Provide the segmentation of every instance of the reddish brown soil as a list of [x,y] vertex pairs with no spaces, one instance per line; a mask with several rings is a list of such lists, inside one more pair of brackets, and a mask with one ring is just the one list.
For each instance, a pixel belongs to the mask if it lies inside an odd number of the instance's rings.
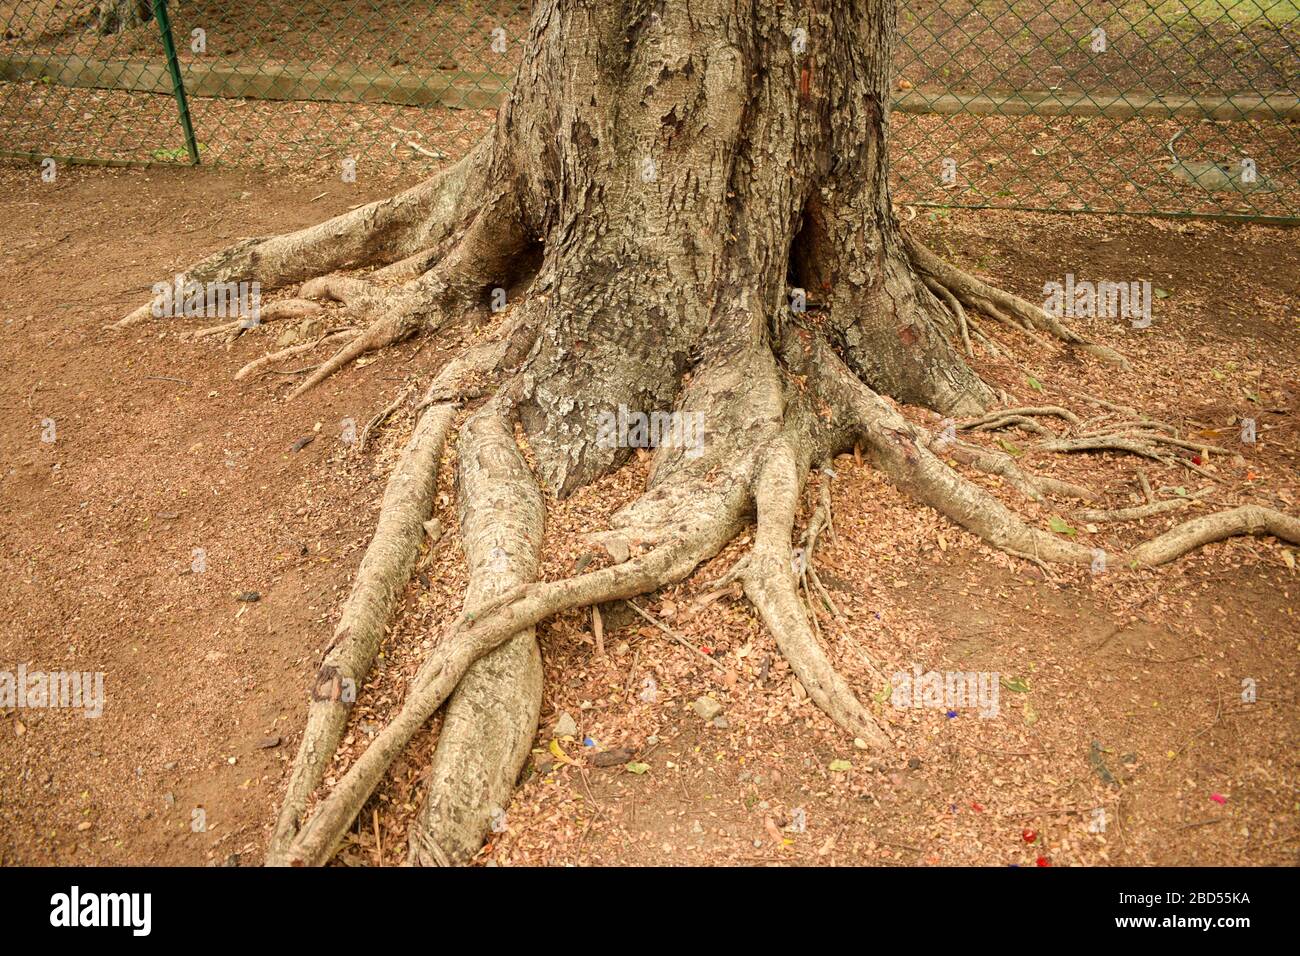
[[[604,660],[593,658],[587,617],[569,614],[540,629],[548,684],[536,759],[484,860],[502,863],[983,863],[1297,863],[1297,579],[1293,553],[1270,539],[1221,543],[1160,572],[1061,573],[1048,582],[1035,567],[994,554],[848,457],[835,464],[836,538],[819,547],[816,560],[845,617],[821,617],[832,655],[867,700],[883,686],[868,668],[997,671],[1024,691],[1003,688],[998,719],[872,704],[900,735],[896,753],[860,752],[804,699],[746,604],[727,595],[697,608],[704,584],[742,551],[739,542],[690,582],[642,603],[727,666],[727,678],[645,626],[612,622]],[[306,687],[371,528],[386,471],[411,422],[401,418],[361,457],[338,440],[344,418],[365,422],[411,375],[427,381],[447,343],[415,341],[338,376],[299,403],[282,402],[291,375],[234,383],[231,373],[270,344],[262,332],[231,347],[178,342],[175,320],[116,334],[102,326],[142,302],[151,283],[240,237],[304,226],[392,188],[242,172],[64,170],[53,185],[20,166],[0,168],[0,442],[0,668],[104,670],[108,701],[102,718],[24,709],[0,713],[0,859],[3,863],[258,863],[305,711]],[[1144,333],[1110,319],[1078,324],[1133,357],[1134,372],[1118,374],[996,331],[1024,354],[1043,394],[1007,363],[980,362],[982,371],[1019,399],[1072,402],[1073,389],[1141,407],[1188,430],[1219,428],[1230,445],[1236,416],[1258,418],[1260,443],[1216,460],[1216,506],[1246,500],[1299,508],[1300,247],[1295,231],[1211,225],[984,213],[915,222],[944,254],[1032,299],[1049,278],[1145,279],[1168,292]],[[395,707],[424,648],[459,602],[463,581],[448,460],[438,510],[451,532],[427,557],[374,680],[365,688],[340,768]],[[431,731],[395,767],[343,862],[400,862]],[[577,537],[635,494],[645,464],[637,462],[551,511],[547,574],[567,573],[583,549]],[[1032,459],[1032,467],[1103,488],[1112,507],[1132,501],[1132,458]],[[592,767],[581,737],[635,749],[646,773]],[[580,738],[556,743],[581,766],[551,766],[550,729],[561,711],[578,718]],[[702,722],[687,705],[706,692],[724,704],[725,730]],[[1094,538],[1109,549],[1164,528],[1156,521]],[[1201,487],[1199,475],[1155,466],[1151,482]],[[643,677],[654,674],[661,696],[652,704],[637,698]],[[796,807],[806,811],[806,833],[783,831]],[[189,573],[193,548],[206,550],[207,573]],[[1259,687],[1255,704],[1240,701],[1245,677]],[[40,441],[44,418],[57,422],[57,441]],[[1023,507],[1041,527],[1057,510]],[[1097,807],[1107,811],[1105,832],[1089,832]],[[191,830],[194,809],[206,810],[206,832]]]

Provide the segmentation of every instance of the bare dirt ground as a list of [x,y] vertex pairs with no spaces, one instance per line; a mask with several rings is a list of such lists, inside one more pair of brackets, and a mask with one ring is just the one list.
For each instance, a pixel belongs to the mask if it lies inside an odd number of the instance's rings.
[[[1233,539],[1157,571],[1042,571],[988,550],[847,455],[834,463],[835,534],[815,556],[841,614],[818,617],[835,663],[899,736],[895,752],[860,751],[805,698],[745,602],[705,587],[743,550],[742,540],[683,585],[638,603],[721,667],[619,609],[608,609],[604,658],[595,657],[589,617],[568,614],[539,628],[548,685],[535,753],[503,825],[479,859],[496,864],[1294,864],[1300,861],[1296,679],[1300,632],[1296,554],[1271,539]],[[112,334],[102,327],[147,299],[150,284],[240,237],[300,227],[392,190],[392,184],[239,171],[65,169],[48,185],[31,165],[0,168],[0,668],[103,670],[108,704],[98,720],[61,710],[0,711],[0,863],[258,864],[306,709],[306,690],[370,531],[388,468],[413,423],[406,409],[360,454],[339,439],[345,418],[363,423],[413,377],[427,382],[453,338],[412,342],[335,377],[300,402],[283,404],[289,373],[236,383],[232,372],[275,342],[270,327],[223,346],[178,341],[179,319]],[[1027,355],[1027,372],[980,355],[980,370],[1021,403],[1063,403],[1091,415],[1079,393],[1139,407],[1233,453],[1201,460],[1210,478],[1180,466],[1143,465],[1154,487],[1212,488],[1208,508],[1249,501],[1300,509],[1300,245],[1294,230],[1092,217],[922,212],[912,224],[943,254],[1035,301],[1049,279],[1149,280],[1160,291],[1149,330],[1114,319],[1077,319],[1088,335],[1127,352],[1134,369],[1124,374],[986,325],[1001,344]],[[443,467],[439,515],[449,532],[425,557],[371,681],[361,691],[338,773],[395,709],[419,660],[458,607],[465,574],[456,536],[453,453]],[[398,864],[435,729],[429,728],[394,766],[340,862]],[[568,572],[585,551],[579,538],[637,492],[646,464],[639,460],[550,510],[546,573]],[[889,679],[912,668],[999,673],[1000,713],[891,706]],[[1139,502],[1135,458],[1029,455],[1029,467],[1096,487],[1108,508]],[[1045,528],[1054,516],[1095,547],[1112,550],[1201,510],[1200,504],[1127,527],[1079,521],[1066,501],[1029,507],[991,479],[980,479]],[[705,722],[690,705],[705,694],[722,705],[721,720]],[[1257,443],[1238,441],[1243,417],[1257,421]],[[579,729],[569,740],[551,731],[564,713]],[[1020,451],[1034,438],[1014,431],[1000,437]],[[194,548],[206,554],[206,572],[191,571]],[[43,443],[44,419],[53,419],[58,437]]]

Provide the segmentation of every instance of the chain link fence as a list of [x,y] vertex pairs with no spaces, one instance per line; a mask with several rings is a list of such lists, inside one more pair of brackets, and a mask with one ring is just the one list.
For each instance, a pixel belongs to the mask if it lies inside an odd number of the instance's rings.
[[[900,0],[896,87],[890,144],[897,201],[926,206],[1172,214],[1300,221],[1300,0],[1112,0]],[[299,168],[424,175],[461,155],[488,129],[518,61],[529,20],[526,0],[0,0],[0,157],[120,164],[197,162]]]

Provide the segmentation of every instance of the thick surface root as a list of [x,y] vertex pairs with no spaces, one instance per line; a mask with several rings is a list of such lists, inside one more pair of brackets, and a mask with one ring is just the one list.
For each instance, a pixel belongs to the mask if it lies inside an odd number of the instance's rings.
[[[313,866],[326,863],[400,751],[440,706],[455,695],[434,757],[429,793],[409,836],[410,860],[420,865],[464,862],[475,854],[496,813],[503,812],[536,728],[541,672],[532,628],[556,613],[635,596],[681,580],[733,538],[751,501],[758,507],[755,546],[735,573],[812,700],[841,727],[875,747],[889,747],[889,736],[830,664],[802,600],[792,538],[800,492],[811,461],[860,439],[874,463],[915,496],[998,548],[1035,562],[1091,563],[1096,552],[1077,542],[1031,527],[992,495],[962,477],[929,449],[935,439],[907,421],[890,403],[861,382],[818,334],[793,326],[782,338],[782,358],[793,389],[785,386],[769,354],[761,349],[700,370],[683,405],[711,411],[715,425],[712,445],[699,458],[660,448],[649,491],[616,517],[614,529],[599,536],[618,563],[564,580],[534,583],[544,506],[501,410],[508,386],[468,426],[464,440],[461,480],[462,525],[472,574],[465,612],[417,673],[401,711],[357,760],[296,834],[301,805],[315,785],[294,788],[297,812],[283,821],[276,861]],[[1206,543],[1238,534],[1269,534],[1300,541],[1300,521],[1266,508],[1247,506],[1188,522],[1116,559],[1140,565],[1161,564]],[[1050,416],[1070,423],[1070,412],[1055,408],[1014,409],[979,421],[990,426]],[[983,462],[987,469],[1015,477],[1027,491],[1041,497],[1048,483],[1023,475],[1009,459]],[[473,353],[499,362],[508,340],[477,345]],[[446,395],[446,384],[434,383],[427,398]],[[965,446],[948,437],[943,455]],[[330,753],[342,729],[330,724]],[[1053,492],[1087,491],[1068,485]]]
[[350,701],[343,700],[345,683],[354,695],[366,678],[394,607],[411,574],[424,536],[424,525],[432,513],[437,471],[458,403],[467,384],[494,367],[495,354],[478,352],[470,359],[449,363],[430,387],[443,398],[422,408],[423,413],[386,487],[375,533],[367,548],[313,686],[306,727],[268,853],[269,865],[288,863],[287,849],[296,837],[307,802],[323,778],[343,735]]
[[[919,432],[885,400],[861,383],[822,340],[794,335],[786,337],[786,361],[810,375],[822,397],[858,424],[872,454],[872,460],[905,489],[991,545],[1036,563],[1091,564],[1094,552],[1086,546],[1031,527],[995,497],[956,473],[930,451]],[[1261,506],[1248,505],[1192,519],[1114,558],[1134,566],[1154,566],[1170,561],[1204,545],[1239,535],[1271,535],[1292,542],[1300,541],[1300,519]]]
[[[529,626],[474,663],[461,681],[447,706],[429,774],[425,801],[409,832],[409,860],[416,866],[466,862],[476,854],[491,826],[502,817],[535,735],[543,693],[542,663],[533,628]],[[537,577],[544,529],[545,503],[508,427],[490,406],[469,421],[461,433],[459,446],[461,533],[470,573],[465,605],[470,612]]]
[[424,412],[387,485],[376,530],[362,561],[312,689],[306,726],[268,852],[268,864],[285,863],[285,853],[297,832],[306,803],[324,776],[344,732],[349,707],[369,671],[393,608],[410,576],[425,534],[424,524],[432,514],[438,464],[455,413],[452,405],[437,405]]
[[[211,258],[180,278],[185,282],[244,280],[245,275],[269,288],[310,275],[295,298],[268,307],[267,319],[320,313],[319,300],[342,302],[344,328],[331,330],[329,341],[346,343],[334,355],[315,367],[287,396],[293,401],[364,354],[397,343],[421,331],[437,331],[447,320],[475,303],[488,287],[500,291],[537,266],[529,254],[531,240],[520,217],[518,198],[507,183],[490,188],[482,180],[486,170],[474,171],[463,164],[483,158],[490,136],[452,172],[436,177],[392,199],[376,203],[299,233],[241,244]],[[325,344],[323,339],[311,344],[291,346],[244,365],[235,376],[242,379],[264,369],[270,364]],[[372,280],[333,274],[334,268],[380,265],[398,260],[372,275],[407,280],[398,288],[386,288]],[[239,320],[188,334],[194,338],[224,333],[233,342],[249,325]],[[129,326],[152,315],[154,302],[121,320],[115,327]],[[348,233],[349,242],[335,243],[339,229]],[[469,204],[465,197],[471,193],[480,197],[480,205]],[[359,322],[365,326],[357,332],[350,327]],[[427,247],[436,233],[435,249]]]
[[928,439],[886,401],[858,380],[824,344],[814,343],[806,354],[819,381],[820,391],[857,423],[875,464],[913,495],[996,547],[1041,561],[1087,564],[1093,560],[1090,549],[1026,525],[1018,516],[988,492],[966,480],[930,451]]
[[1263,506],[1245,505],[1192,519],[1134,548],[1128,557],[1139,565],[1155,566],[1174,560],[1202,546],[1239,535],[1269,535],[1296,544],[1300,544],[1300,519]]
[[754,547],[741,577],[747,597],[751,600],[811,699],[840,727],[874,747],[884,748],[890,745],[889,738],[832,665],[810,627],[806,609],[800,599],[792,542],[793,527],[802,481],[808,463],[798,453],[792,440],[784,437],[768,451],[755,490],[758,513]]
[[[482,200],[491,137],[487,137],[454,166],[397,195],[359,207],[317,225],[284,235],[244,240],[190,267],[181,277],[183,283],[258,281],[263,293],[342,269],[352,262],[384,266],[444,241],[460,227]],[[152,303],[136,309],[111,327],[121,329],[152,319]]]
[[[471,860],[498,810],[503,811],[535,733],[543,688],[535,626],[555,614],[638,596],[681,581],[727,546],[756,510],[755,545],[733,572],[813,701],[840,727],[878,749],[892,742],[822,648],[816,601],[838,613],[808,560],[829,514],[827,488],[797,553],[792,539],[809,466],[862,442],[872,463],[914,496],[995,547],[1038,563],[1091,564],[1095,552],[1076,540],[1036,528],[947,463],[955,458],[1002,477],[1030,497],[1092,497],[1088,489],[1028,474],[1013,458],[913,426],[893,401],[967,417],[970,431],[1016,428],[1043,436],[1034,451],[1123,450],[1186,466],[1197,447],[1158,422],[1131,421],[1095,434],[1060,406],[987,410],[1010,400],[966,361],[977,345],[996,351],[975,312],[1006,322],[1043,349],[1054,340],[1122,366],[1125,359],[1065,326],[1059,317],[949,265],[899,227],[889,200],[885,123],[893,41],[875,5],[800,5],[795,13],[819,42],[817,59],[794,56],[781,4],[707,4],[631,5],[594,16],[590,4],[540,4],[516,82],[493,131],[458,164],[410,190],[288,235],[245,240],[191,267],[182,282],[257,282],[265,292],[303,282],[299,296],[267,311],[268,318],[322,312],[317,298],[340,302],[339,327],[242,367],[239,379],[327,343],[342,346],[291,391],[296,398],[364,354],[450,322],[476,303],[513,310],[486,341],[466,322],[459,337],[467,346],[428,389],[415,432],[386,488],[379,521],[314,682],[306,727],[268,854],[270,864],[326,864],[398,755],[441,705],[450,704],[408,844],[411,863],[443,865]],[[459,506],[470,575],[464,607],[413,677],[401,709],[307,816],[346,730],[350,702],[365,680],[423,542],[443,447],[465,398],[488,398],[461,432]],[[546,514],[536,477],[563,496],[613,471],[637,449],[658,443],[645,493],[592,536],[613,562],[563,580],[537,581]],[[1300,542],[1300,520],[1251,504],[1184,523],[1115,559],[1151,566],[1235,534],[1269,534]],[[703,423],[677,448],[632,436],[629,418],[653,427]],[[152,302],[116,323],[127,328],[152,316]],[[241,335],[244,325],[226,322],[197,335]],[[528,435],[527,463],[513,436],[516,425]],[[527,289],[520,305],[503,297]]]
[[328,861],[354,819],[408,741],[453,692],[473,664],[517,634],[523,633],[548,617],[564,611],[632,597],[684,579],[700,563],[715,555],[728,543],[739,524],[745,502],[743,496],[730,511],[712,513],[690,534],[619,564],[560,581],[529,584],[514,588],[478,611],[468,610],[416,675],[400,713],[363,752],[303,828],[286,856],[295,865],[321,865]]

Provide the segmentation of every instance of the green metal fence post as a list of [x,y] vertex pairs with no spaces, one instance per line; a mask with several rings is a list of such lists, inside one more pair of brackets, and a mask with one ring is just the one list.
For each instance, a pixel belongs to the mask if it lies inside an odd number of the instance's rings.
[[198,165],[200,161],[198,146],[195,137],[168,13],[166,0],[151,0],[155,20],[158,25],[165,52],[181,123],[184,133],[187,147],[193,165]]

